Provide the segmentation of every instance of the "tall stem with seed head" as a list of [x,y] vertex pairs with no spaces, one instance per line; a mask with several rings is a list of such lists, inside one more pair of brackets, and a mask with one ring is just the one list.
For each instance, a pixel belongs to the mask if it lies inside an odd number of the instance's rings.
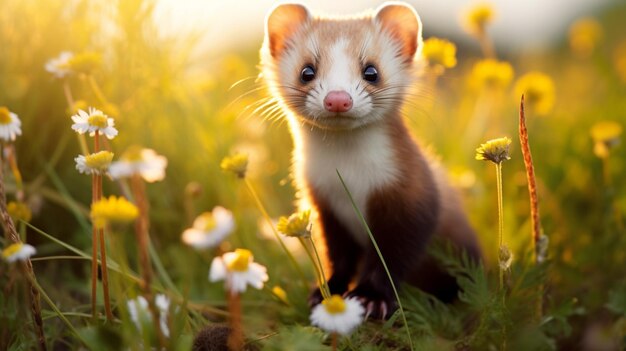
[[[28,287],[30,292],[31,312],[33,317],[35,332],[37,336],[38,348],[43,351],[48,350],[45,341],[45,336],[43,328],[43,321],[41,311],[39,291],[32,282],[36,282],[36,278],[30,258],[27,258],[23,263],[23,267],[25,274],[29,280],[28,283]],[[4,153],[4,147],[0,146],[0,213],[8,239],[14,243],[20,243],[21,241],[20,237],[10,216],[7,209],[6,198],[6,194],[4,184],[4,161],[2,156]]]

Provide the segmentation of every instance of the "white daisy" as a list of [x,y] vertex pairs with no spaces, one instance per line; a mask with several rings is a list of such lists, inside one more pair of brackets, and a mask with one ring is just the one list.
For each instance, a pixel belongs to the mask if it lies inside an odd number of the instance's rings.
[[99,110],[92,107],[89,107],[89,113],[79,109],[77,114],[71,117],[74,122],[71,128],[80,134],[89,133],[90,136],[94,136],[97,131],[105,136],[109,139],[113,139],[118,133],[117,129],[114,126],[114,119],[109,117]]
[[249,250],[243,249],[236,249],[235,251],[226,253],[220,257],[214,258],[211,265],[209,275],[209,281],[214,282],[224,280],[226,289],[235,294],[245,292],[248,285],[260,290],[268,279],[266,267],[254,262],[252,254]]
[[310,318],[312,324],[328,332],[343,335],[349,335],[356,327],[362,323],[363,319],[364,309],[360,302],[355,297],[344,299],[338,295],[333,295],[313,308]]
[[63,78],[68,75],[72,73],[70,66],[70,62],[74,55],[73,53],[67,51],[63,51],[58,57],[48,60],[45,66],[46,71],[53,74],[57,78]]
[[28,244],[20,243],[15,243],[5,248],[2,252],[2,256],[7,262],[11,263],[17,261],[24,261],[26,260],[36,253],[36,249],[32,246]]
[[76,168],[80,173],[85,174],[101,174],[105,173],[108,169],[110,165],[113,158],[114,154],[108,151],[99,151],[101,152],[94,153],[87,155],[80,155],[75,158]]
[[210,212],[204,212],[195,219],[192,227],[185,230],[182,235],[182,241],[198,250],[210,248],[217,246],[235,229],[235,222],[232,212],[222,207],[218,206]]
[[135,147],[131,147],[123,154],[120,161],[112,163],[109,172],[113,179],[117,179],[130,177],[138,173],[146,182],[153,182],[163,180],[165,176],[165,169],[168,163],[165,157],[157,154],[154,150],[150,149]]
[[[131,319],[140,331],[143,331],[142,326],[152,321],[152,315],[149,310],[148,301],[142,296],[136,297],[138,298],[127,301],[127,306]],[[169,337],[168,316],[170,301],[168,297],[162,294],[158,294],[155,298],[155,304],[159,313],[159,322],[162,333],[165,337]]]
[[21,135],[21,122],[17,115],[10,111],[6,107],[2,106],[0,109],[0,140],[7,141],[14,141],[18,135]]

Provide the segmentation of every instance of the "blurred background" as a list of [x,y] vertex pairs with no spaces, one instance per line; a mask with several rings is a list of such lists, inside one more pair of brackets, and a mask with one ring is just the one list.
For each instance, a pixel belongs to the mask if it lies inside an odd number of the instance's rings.
[[[21,117],[23,134],[15,143],[33,225],[60,239],[82,249],[90,248],[90,227],[86,214],[90,198],[90,178],[75,171],[74,158],[81,152],[69,120],[77,106],[96,106],[114,118],[120,135],[110,143],[117,156],[133,144],[152,148],[169,159],[166,180],[148,185],[152,220],[151,235],[162,262],[176,284],[186,284],[192,299],[216,301],[221,298],[221,288],[206,285],[207,259],[182,244],[179,237],[196,215],[219,204],[234,211],[238,230],[223,248],[252,247],[256,260],[267,265],[274,284],[289,287],[289,274],[277,245],[267,245],[267,229],[259,225],[259,214],[247,192],[235,178],[219,170],[220,159],[238,150],[250,154],[250,176],[273,218],[292,213],[295,196],[289,173],[291,142],[286,123],[266,121],[249,107],[267,95],[258,76],[258,52],[263,38],[263,20],[274,1],[74,0],[1,0],[0,9],[0,106],[6,106]],[[525,173],[517,137],[518,82],[528,72],[541,72],[550,79],[553,89],[541,92],[554,102],[542,110],[530,110],[527,119],[539,188],[543,231],[549,238],[548,300],[558,302],[575,300],[579,307],[571,321],[573,326],[560,342],[605,342],[612,348],[621,330],[614,326],[620,315],[606,307],[611,294],[626,292],[626,235],[624,216],[626,212],[625,151],[619,142],[626,119],[626,2],[609,0],[491,1],[494,17],[485,34],[493,41],[497,58],[511,64],[513,74],[496,88],[480,86],[476,65],[485,57],[478,39],[463,27],[465,13],[471,1],[410,1],[421,15],[425,38],[440,37],[455,43],[457,64],[427,80],[418,99],[404,110],[411,129],[420,142],[440,158],[463,195],[472,222],[479,232],[488,267],[495,265],[497,221],[494,168],[474,159],[476,146],[489,139],[508,135],[513,141],[511,160],[504,164],[504,197],[505,239],[517,258],[527,257],[531,249],[529,206]],[[52,296],[67,305],[87,301],[89,265],[59,259],[35,264],[36,272]],[[64,51],[97,53],[99,60],[82,75],[57,80],[43,68],[47,61]],[[304,1],[313,11],[347,14],[378,6],[381,1]],[[41,255],[60,255],[64,249],[31,232],[28,240],[37,246]],[[124,191],[115,183],[105,181],[105,194],[118,194]],[[69,107],[64,88],[69,87],[76,105]],[[96,80],[102,95],[93,89],[87,76]]]

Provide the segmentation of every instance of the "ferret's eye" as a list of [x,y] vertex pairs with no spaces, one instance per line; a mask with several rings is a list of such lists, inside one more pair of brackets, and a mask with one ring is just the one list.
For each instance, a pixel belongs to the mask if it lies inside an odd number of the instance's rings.
[[315,70],[312,66],[308,65],[303,68],[301,72],[300,79],[302,83],[307,83],[311,81],[315,78]]
[[378,82],[379,77],[378,76],[378,72],[376,68],[372,65],[369,65],[364,69],[363,74],[363,79],[364,79],[369,82],[374,83]]

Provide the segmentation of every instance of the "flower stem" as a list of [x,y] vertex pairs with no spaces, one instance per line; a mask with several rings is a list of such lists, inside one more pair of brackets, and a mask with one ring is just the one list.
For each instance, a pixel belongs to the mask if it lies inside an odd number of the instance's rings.
[[148,213],[149,209],[145,194],[145,187],[139,175],[133,175],[131,186],[135,201],[139,210],[139,217],[135,224],[135,229],[138,246],[138,253],[142,276],[144,281],[142,285],[142,288],[145,294],[149,296],[151,294],[150,289],[152,282],[152,272],[148,250],[149,224]]
[[[321,293],[324,299],[331,297],[328,288],[327,282],[324,275],[323,269],[321,269],[321,264],[318,264],[318,260],[315,259],[310,249],[307,245],[303,237],[297,237],[303,247],[309,258],[311,262],[314,266],[316,277]],[[317,257],[317,250],[315,250],[316,254]],[[312,239],[311,242],[313,244]]]
[[[104,233],[104,229],[100,228],[98,231],[101,260],[102,281],[104,302],[105,308],[105,313],[109,321],[113,321],[113,316],[110,302],[109,285],[106,252],[106,245]],[[95,201],[99,201],[102,197],[102,175],[98,174],[95,174]],[[94,137],[94,152],[100,152],[100,135],[99,131],[96,131]]]
[[331,294],[327,279],[326,278],[323,265],[319,255],[318,251],[314,242],[312,238],[310,237],[309,236],[309,240],[313,248],[321,276],[323,284],[321,287],[324,287],[324,290],[326,290],[327,298],[330,298]]
[[331,340],[332,350],[335,351],[337,350],[337,344],[338,338],[337,333],[332,333]]
[[241,317],[241,307],[240,294],[228,292],[228,303],[230,316],[229,320],[231,329],[228,338],[228,349],[232,351],[241,350],[243,349],[244,341],[243,331]]
[[140,175],[134,174],[131,180],[131,187],[135,201],[139,210],[139,217],[135,224],[135,230],[137,242],[140,267],[140,271],[142,275],[142,282],[141,286],[144,296],[148,302],[154,325],[158,338],[159,343],[162,349],[166,349],[166,340],[161,329],[159,321],[159,313],[151,290],[152,280],[152,269],[148,250],[149,236],[149,204],[146,198],[145,189],[145,185],[142,180]]
[[[96,305],[97,287],[98,265],[98,250],[97,246],[98,240],[98,232],[97,228],[93,225],[92,232],[92,277],[91,294],[92,316],[94,320],[97,318],[97,309]],[[94,173],[92,176],[92,203],[97,201],[96,197],[97,191],[96,192],[97,177]]]
[[[69,109],[71,115],[77,111],[73,111],[74,107],[74,100],[72,94],[71,89],[66,79],[63,82],[63,89]],[[89,152],[85,136],[84,134],[77,134],[78,141],[81,149],[82,154],[87,155]]]
[[[502,162],[496,164],[497,189],[498,203],[498,216],[499,220],[498,233],[498,243],[499,243],[497,256],[498,260],[499,280],[499,289],[502,296],[502,307],[505,308],[505,301],[506,295],[504,291],[504,270],[500,262],[500,253],[502,249],[503,245],[503,234],[504,222],[503,215],[502,174]],[[501,349],[506,351],[506,324],[502,322],[502,345]]]
[[491,40],[485,31],[482,31],[479,35],[478,39],[484,56],[489,59],[496,59],[496,55],[494,46]]
[[94,93],[100,102],[104,105],[108,104],[108,102],[102,91],[96,81],[92,75],[88,75],[87,78],[89,84]]
[[500,251],[502,247],[503,241],[503,230],[504,226],[503,213],[503,207],[502,184],[502,163],[496,163],[497,192],[498,202],[498,248],[497,253],[499,273],[499,287],[502,292],[504,285],[504,272],[501,266],[499,261],[500,255]]
[[276,239],[279,243],[282,248],[287,255],[293,266],[296,270],[300,277],[304,287],[308,285],[307,279],[298,263],[297,262],[280,237],[270,217],[252,185],[248,179],[244,177],[244,181],[249,191],[254,199],[257,206],[270,227]]

